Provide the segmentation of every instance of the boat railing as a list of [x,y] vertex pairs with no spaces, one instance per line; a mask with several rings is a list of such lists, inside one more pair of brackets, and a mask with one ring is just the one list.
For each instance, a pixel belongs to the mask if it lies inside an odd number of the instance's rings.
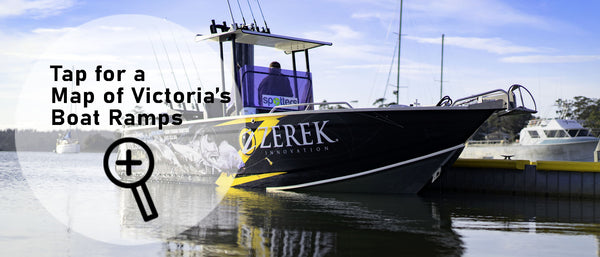
[[[517,84],[513,84],[507,91],[500,89],[493,90],[463,98],[458,99],[450,106],[462,106],[489,101],[502,100],[506,109],[504,115],[510,114],[531,113],[537,113],[537,105],[530,91],[526,88]],[[529,98],[533,104],[533,110],[525,106],[525,96],[524,91],[529,95]]]
[[467,142],[467,145],[502,145],[508,144],[512,143],[508,140],[471,140]]
[[347,105],[351,110],[354,107],[347,102],[342,102],[344,101],[341,102],[330,102],[310,103],[293,104],[285,105],[281,105],[275,106],[270,110],[270,114],[271,113],[275,112],[276,109],[283,108],[297,107],[306,106],[304,110],[306,110],[309,108],[308,107],[317,105],[321,106],[332,105],[334,104],[339,105]]

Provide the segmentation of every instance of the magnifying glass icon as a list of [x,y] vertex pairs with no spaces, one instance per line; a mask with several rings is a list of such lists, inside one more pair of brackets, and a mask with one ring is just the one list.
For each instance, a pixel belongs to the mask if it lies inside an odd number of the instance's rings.
[[[142,141],[136,138],[125,137],[117,140],[108,147],[104,155],[103,164],[105,172],[109,180],[116,185],[123,188],[128,188],[132,190],[134,197],[142,216],[143,220],[147,222],[158,217],[158,214],[147,187],[145,183],[151,176],[154,168],[154,157],[149,147]],[[132,157],[132,150],[127,148],[124,160],[117,160],[115,163],[116,166],[124,166],[126,171],[125,174],[125,178],[121,177],[119,180],[110,170],[109,161],[110,155],[115,148],[126,143],[132,143],[141,147],[145,152],[147,156],[147,170],[142,178],[136,178],[133,174],[132,170],[134,166],[141,166],[143,162]],[[149,213],[146,209],[144,202],[149,209]]]

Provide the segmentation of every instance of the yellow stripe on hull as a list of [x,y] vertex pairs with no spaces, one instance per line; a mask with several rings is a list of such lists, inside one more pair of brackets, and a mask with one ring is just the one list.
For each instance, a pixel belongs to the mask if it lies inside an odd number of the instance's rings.
[[235,178],[232,184],[231,185],[232,187],[235,186],[255,181],[266,178],[283,174],[288,173],[286,172],[273,172],[271,173],[267,173],[255,175],[251,175],[242,177]]

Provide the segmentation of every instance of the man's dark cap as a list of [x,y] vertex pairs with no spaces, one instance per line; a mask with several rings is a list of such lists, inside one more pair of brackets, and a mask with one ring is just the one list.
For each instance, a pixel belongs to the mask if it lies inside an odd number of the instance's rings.
[[276,62],[278,61],[274,61],[270,63],[269,68],[276,68],[281,69],[281,67],[280,63]]

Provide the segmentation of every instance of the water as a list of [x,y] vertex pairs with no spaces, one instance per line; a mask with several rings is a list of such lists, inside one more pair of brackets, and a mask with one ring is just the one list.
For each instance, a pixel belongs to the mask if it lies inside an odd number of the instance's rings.
[[[65,225],[52,216],[35,196],[22,175],[14,152],[0,152],[0,256],[346,256],[350,255],[363,256],[598,256],[600,228],[600,202],[592,200],[490,195],[430,194],[423,196],[344,194],[267,193],[259,191],[230,190],[215,210],[195,225],[175,236],[148,244],[128,246],[105,243],[91,239],[74,231],[70,224]],[[157,202],[176,199],[182,199],[175,202],[185,208],[191,205],[185,198],[186,192],[194,192],[195,188],[185,185],[172,184],[148,186],[177,193],[177,197],[159,194],[154,196]],[[126,232],[136,228],[130,221],[139,218],[134,210],[117,210],[121,216],[121,229]],[[41,158],[55,158],[54,153],[31,153]],[[48,178],[48,188],[57,187],[60,182]],[[185,215],[192,219],[200,214],[185,209]],[[166,215],[169,211],[159,206],[159,212]],[[89,158],[85,153],[70,158]],[[85,183],[102,183],[90,178]]]

